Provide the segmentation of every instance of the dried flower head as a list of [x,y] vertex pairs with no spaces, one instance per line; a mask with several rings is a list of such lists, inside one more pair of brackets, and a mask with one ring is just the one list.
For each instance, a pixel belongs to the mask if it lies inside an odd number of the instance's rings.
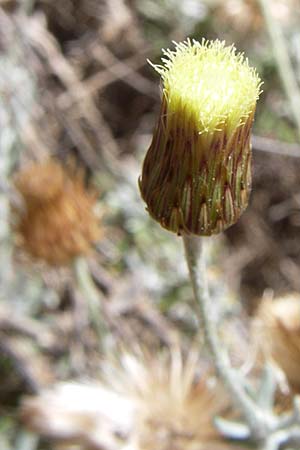
[[214,427],[213,420],[215,416],[223,414],[229,404],[228,398],[224,390],[215,380],[211,379],[204,373],[199,372],[199,363],[198,352],[192,350],[184,360],[181,352],[175,349],[170,355],[159,355],[155,358],[147,359],[143,363],[129,357],[122,359],[127,373],[127,385],[133,382],[132,396],[136,403],[138,414],[136,418],[135,439],[138,449],[145,450],[193,450],[210,449],[219,450],[228,448],[227,445]]
[[[47,391],[34,398],[27,399],[23,404],[22,415],[27,426],[45,436],[72,441],[83,448],[105,449],[158,450],[228,450],[232,448],[230,443],[224,441],[213,426],[212,419],[217,414],[221,414],[228,405],[228,399],[221,386],[211,383],[204,374],[199,378],[197,356],[192,352],[184,362],[181,353],[176,350],[169,359],[160,354],[153,357],[137,357],[127,353],[121,354],[121,364],[104,363],[104,381],[90,384],[74,384],[66,383],[58,386],[51,391]],[[237,450],[241,448],[233,446]]]
[[14,210],[17,216],[17,223],[15,227],[21,247],[33,258],[44,261],[51,265],[64,265],[69,263],[76,257],[87,254],[91,249],[92,244],[98,239],[100,234],[99,221],[94,211],[96,199],[95,193],[85,188],[82,173],[64,169],[58,162],[50,160],[42,163],[33,163],[19,172],[15,179],[15,187],[21,195],[24,201],[24,208],[20,210]]
[[175,45],[175,50],[164,50],[163,65],[152,65],[161,76],[163,84],[163,95],[160,114],[154,133],[153,139],[145,159],[140,184],[140,189],[150,215],[168,230],[178,233],[192,233],[198,235],[209,235],[217,233],[235,223],[247,205],[251,186],[251,157],[250,134],[256,104],[260,91],[260,80],[254,69],[248,66],[248,60],[238,53],[233,46],[226,47],[224,42],[216,41],[188,41]]
[[300,393],[300,298],[299,294],[295,293],[274,300],[266,299],[261,304],[256,317],[254,330],[260,346],[267,357],[271,357],[284,372],[291,387]]

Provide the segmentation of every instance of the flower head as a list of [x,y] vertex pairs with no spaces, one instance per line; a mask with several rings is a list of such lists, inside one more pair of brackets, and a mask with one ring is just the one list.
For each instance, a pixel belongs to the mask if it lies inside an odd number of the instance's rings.
[[300,392],[300,298],[298,293],[291,293],[285,296],[272,300],[268,298],[263,301],[259,308],[254,324],[254,333],[260,348],[267,358],[272,358],[275,363],[279,366],[284,373],[291,387],[298,392]]
[[260,91],[260,80],[254,69],[249,67],[248,60],[232,46],[226,47],[224,42],[216,41],[188,41],[174,45],[176,50],[164,50],[163,65],[152,65],[161,76],[163,84],[163,95],[160,115],[154,133],[153,139],[145,159],[140,184],[141,195],[147,204],[149,213],[166,228],[177,233],[190,233],[202,235],[210,235],[221,231],[237,221],[242,211],[246,208],[251,185],[251,159],[250,132],[256,104]]
[[65,169],[57,162],[52,160],[41,163],[33,163],[19,172],[15,179],[15,186],[24,200],[24,209],[15,211],[17,218],[15,229],[21,246],[29,255],[35,259],[44,261],[51,265],[64,265],[69,263],[78,256],[85,255],[91,250],[92,245],[100,236],[99,221],[93,209],[96,201],[95,193],[85,187],[82,175]]
[[[26,399],[22,408],[22,417],[29,428],[45,436],[63,440],[68,439],[84,449],[118,449],[125,448],[137,450],[208,450],[231,450],[233,445],[223,439],[213,425],[214,416],[228,410],[229,400],[222,386],[215,382],[203,373],[199,381],[199,361],[196,352],[191,352],[185,360],[177,349],[170,355],[157,354],[146,357],[124,352],[120,355],[120,361],[116,364],[105,360],[102,366],[103,372],[103,381],[93,382],[86,384],[63,383],[50,390],[42,392],[36,397]],[[242,448],[233,446],[237,450]]]
[[148,358],[143,362],[128,358],[122,360],[127,372],[127,382],[133,386],[132,395],[138,406],[136,420],[136,440],[139,450],[169,450],[173,449],[184,450],[208,449],[221,450],[226,450],[230,447],[217,431],[213,424],[214,416],[223,414],[228,408],[229,400],[222,386],[203,372],[199,371],[200,367],[198,352],[192,349],[185,360],[178,349],[173,349],[170,355],[157,355],[155,359]]

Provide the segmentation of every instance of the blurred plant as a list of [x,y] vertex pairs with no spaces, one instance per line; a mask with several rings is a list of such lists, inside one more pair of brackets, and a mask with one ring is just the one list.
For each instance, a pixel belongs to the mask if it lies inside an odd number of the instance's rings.
[[271,2],[268,0],[259,0],[259,2],[265,21],[272,44],[273,50],[282,84],[290,104],[291,111],[298,131],[298,139],[300,139],[300,120],[299,116],[300,98],[300,91],[296,76],[293,69],[289,54],[289,47],[286,42],[279,22],[273,18],[273,11],[270,7]]
[[298,137],[300,140],[300,117],[299,113],[300,91],[289,55],[289,49],[286,44],[280,24],[273,18],[269,0],[259,0],[262,12],[264,16],[270,38],[272,43],[274,56],[276,60],[279,73],[286,95],[289,101],[294,120],[297,127]]
[[287,295],[273,299],[269,298],[264,299],[260,306],[254,321],[254,337],[257,341],[258,348],[263,351],[264,355],[268,359],[272,358],[282,371],[290,386],[296,392],[300,393],[300,298],[298,293],[292,293]]
[[78,257],[90,253],[93,243],[99,239],[101,233],[98,219],[94,210],[96,199],[95,192],[84,188],[83,173],[79,171],[73,173],[64,169],[54,159],[40,163],[34,163],[23,169],[15,176],[15,187],[21,195],[24,202],[24,209],[13,209],[17,216],[15,229],[18,237],[19,244],[32,258],[43,261],[51,265],[58,266],[68,264]]
[[207,349],[211,354],[216,368],[244,419],[246,424],[216,419],[216,425],[224,435],[237,439],[245,439],[263,443],[267,449],[278,449],[282,444],[299,436],[299,409],[296,402],[294,412],[287,417],[278,417],[273,411],[275,383],[272,371],[266,369],[258,394],[246,388],[247,382],[231,366],[227,353],[222,348],[217,329],[211,314],[211,303],[206,274],[204,244],[197,235],[206,236],[219,233],[236,222],[247,205],[251,186],[251,156],[250,135],[256,104],[260,92],[260,79],[241,54],[237,54],[234,47],[226,47],[223,41],[200,42],[188,40],[175,45],[175,50],[165,50],[161,65],[153,66],[161,74],[163,85],[162,104],[153,139],[144,162],[142,175],[139,181],[141,193],[150,215],[165,228],[182,235],[189,272],[200,323],[203,328]]
[[124,351],[119,355],[118,362],[113,362],[110,357],[102,363],[103,375],[102,381],[83,384],[67,383],[57,385],[54,389],[42,392],[39,396],[26,399],[23,404],[21,415],[28,426],[42,435],[79,444],[84,448],[107,449],[165,450],[202,449],[226,450],[233,447],[222,439],[212,425],[212,417],[228,409],[228,398],[222,387],[201,368],[201,362],[193,348],[184,359],[179,348],[173,347],[170,353],[146,354],[139,351],[137,355]]
[[86,299],[90,312],[90,320],[94,325],[100,339],[100,346],[106,329],[106,325],[100,312],[100,295],[91,276],[86,257],[93,251],[93,246],[101,236],[100,219],[95,212],[97,193],[90,188],[86,188],[84,181],[84,174],[82,170],[76,169],[70,165],[67,169],[53,159],[42,162],[35,162],[21,170],[15,177],[14,186],[21,196],[24,205],[13,208],[14,226],[18,246],[34,262],[46,263],[50,267],[58,268],[64,266],[71,266],[74,271],[76,283]]
[[229,402],[225,391],[215,379],[204,373],[199,360],[198,352],[193,347],[184,360],[178,348],[173,348],[170,355],[166,359],[165,355],[158,355],[158,358],[146,360],[145,366],[139,362],[140,373],[133,367],[135,371],[134,377],[140,386],[135,395],[140,409],[137,424],[137,437],[138,447],[145,450],[149,449],[166,450],[178,448],[183,450],[209,448],[220,449],[228,447],[225,442],[216,431],[213,426],[212,420],[215,415],[223,413],[229,409]]
[[14,167],[21,154],[21,130],[28,128],[33,107],[35,103],[36,87],[35,80],[29,68],[22,64],[22,52],[16,36],[12,37],[12,31],[7,20],[6,22],[1,14],[0,39],[1,43],[0,60],[0,90],[1,94],[0,111],[0,121],[1,125],[0,136],[0,263],[1,267],[0,276],[0,283],[1,287],[0,300],[10,299],[10,303],[21,305],[24,310],[24,302],[19,301],[21,296],[33,299],[33,291],[38,292],[37,284],[32,280],[27,280],[22,272],[15,272],[12,262],[12,245],[11,230],[9,225],[10,209],[10,178]]

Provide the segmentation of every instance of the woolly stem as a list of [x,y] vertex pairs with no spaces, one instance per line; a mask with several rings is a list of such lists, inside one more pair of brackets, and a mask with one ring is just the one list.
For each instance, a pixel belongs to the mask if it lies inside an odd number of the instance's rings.
[[251,437],[256,440],[265,438],[269,433],[270,428],[272,427],[271,420],[254,402],[245,391],[241,379],[234,369],[232,368],[227,354],[223,349],[222,343],[220,342],[215,324],[211,316],[210,303],[211,301],[209,293],[206,270],[205,255],[202,239],[193,235],[193,237],[184,235],[183,240],[185,251],[185,255],[188,267],[195,300],[201,319],[201,323],[204,332],[206,345],[212,357],[215,366],[220,377],[226,385],[237,405],[240,409],[251,431]]
[[107,331],[107,327],[103,319],[101,312],[101,299],[98,291],[91,276],[89,268],[86,259],[80,257],[75,260],[74,265],[74,271],[75,275],[79,288],[84,296],[87,302],[89,310],[89,314],[91,322],[93,323],[101,344],[101,342]]

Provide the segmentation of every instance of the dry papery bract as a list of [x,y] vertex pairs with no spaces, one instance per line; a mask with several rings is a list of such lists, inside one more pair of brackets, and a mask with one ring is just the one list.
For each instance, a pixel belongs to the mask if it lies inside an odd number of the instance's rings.
[[215,380],[202,373],[197,354],[192,350],[187,357],[183,358],[181,352],[175,350],[169,356],[160,354],[137,357],[125,352],[121,355],[118,363],[104,362],[102,381],[92,381],[85,383],[65,383],[56,385],[50,390],[42,392],[39,396],[25,399],[22,408],[22,417],[29,428],[45,436],[78,444],[85,448],[104,449],[169,450],[230,449],[231,445],[223,440],[213,426],[212,420],[215,415],[223,414],[228,409],[229,401],[223,389]]
[[274,299],[266,298],[260,306],[255,319],[253,328],[259,347],[263,352],[266,358],[272,358],[274,362],[278,365],[285,375],[289,383],[291,388],[297,392],[300,392],[300,295],[297,293],[290,293],[290,294],[280,297]]
[[32,163],[19,171],[15,177],[15,187],[22,197],[24,207],[13,210],[16,224],[15,229],[17,236],[17,242],[24,251],[34,260],[43,261],[53,266],[67,265],[77,257],[88,254],[92,249],[92,245],[98,240],[101,234],[98,217],[95,212],[96,194],[93,190],[86,188],[84,181],[83,171],[72,168],[67,169],[54,160],[49,161]]

